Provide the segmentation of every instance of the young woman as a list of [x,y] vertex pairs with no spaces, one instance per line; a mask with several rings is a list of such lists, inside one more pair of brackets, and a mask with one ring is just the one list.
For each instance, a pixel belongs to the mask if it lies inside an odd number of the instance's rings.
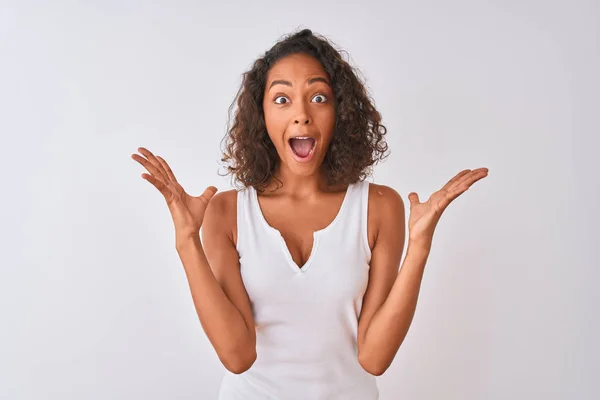
[[379,398],[374,376],[381,375],[390,365],[409,328],[414,315],[423,272],[437,222],[449,203],[488,173],[486,168],[461,171],[422,204],[415,192],[409,194],[410,208],[407,252],[399,272],[405,241],[405,208],[402,198],[393,188],[364,181],[374,164],[386,157],[385,128],[361,81],[328,40],[304,29],[281,40],[246,72],[239,92],[233,122],[228,131],[223,160],[240,189],[218,193],[211,185],[197,198],[186,193],[164,159],[141,147],[132,157],[148,170],[141,176],[157,188],[165,198],[175,224],[176,247],[184,267],[199,320],[227,372],[221,386],[220,400],[245,399],[318,399],[369,400]]

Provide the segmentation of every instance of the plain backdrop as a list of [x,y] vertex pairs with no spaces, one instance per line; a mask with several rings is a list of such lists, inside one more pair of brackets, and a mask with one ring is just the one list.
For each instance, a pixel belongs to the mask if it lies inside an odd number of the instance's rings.
[[372,181],[393,187],[405,198],[413,190],[424,200],[461,169],[486,166],[491,173],[450,205],[437,228],[412,326],[391,367],[379,380],[382,400],[405,399],[567,399],[588,400],[600,398],[598,378],[600,358],[599,265],[592,253],[598,248],[599,188],[597,155],[600,129],[600,5],[593,1],[305,1],[299,2],[99,1],[2,1],[0,11],[0,248],[0,399],[216,399],[223,369],[199,324],[175,247],[173,225],[162,195],[140,176],[144,169],[129,157],[142,145],[169,161],[183,186],[195,196],[209,185],[230,189],[230,179],[219,175],[221,140],[225,132],[228,108],[241,82],[241,74],[283,35],[304,27],[326,36],[349,53],[351,64],[359,68],[388,129],[389,159],[376,167]]

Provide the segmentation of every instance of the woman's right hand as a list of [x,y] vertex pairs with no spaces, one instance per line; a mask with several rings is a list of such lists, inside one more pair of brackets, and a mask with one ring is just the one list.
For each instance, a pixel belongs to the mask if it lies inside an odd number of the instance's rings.
[[203,221],[206,208],[210,200],[217,191],[216,187],[210,186],[199,196],[195,197],[188,195],[177,181],[171,169],[163,158],[154,155],[147,149],[140,147],[137,151],[142,154],[132,154],[132,158],[143,166],[150,174],[142,173],[142,177],[153,185],[164,196],[171,214],[175,227],[176,235],[177,239],[183,239],[198,234]]

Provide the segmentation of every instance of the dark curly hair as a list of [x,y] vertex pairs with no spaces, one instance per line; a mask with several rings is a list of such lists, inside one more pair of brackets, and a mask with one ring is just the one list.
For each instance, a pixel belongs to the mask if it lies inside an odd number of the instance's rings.
[[372,166],[387,157],[388,147],[384,137],[388,129],[381,123],[381,115],[375,108],[363,83],[356,72],[326,38],[314,34],[310,29],[304,29],[281,39],[260,58],[254,62],[251,69],[243,74],[242,84],[229,109],[228,129],[224,138],[225,144],[221,161],[225,163],[228,174],[232,174],[232,180],[243,187],[251,186],[260,191],[264,190],[271,181],[280,161],[278,154],[267,132],[262,104],[268,71],[277,61],[286,56],[299,53],[308,54],[319,61],[329,76],[334,96],[335,112],[335,125],[332,139],[321,167],[329,185],[351,184],[363,180],[372,173]]

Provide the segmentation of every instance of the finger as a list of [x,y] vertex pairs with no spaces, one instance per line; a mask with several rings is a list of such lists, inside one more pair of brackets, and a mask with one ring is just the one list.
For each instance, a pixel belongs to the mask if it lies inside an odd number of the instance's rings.
[[154,177],[154,176],[147,174],[143,173],[142,177],[156,187],[163,196],[168,200],[171,195],[171,192],[166,185]]
[[418,194],[415,192],[411,192],[410,194],[409,192],[408,198],[410,202],[410,205],[411,207],[415,205],[420,203]]
[[452,191],[458,188],[462,188],[463,187],[467,188],[471,186],[475,182],[481,179],[487,175],[488,169],[486,168],[480,168],[475,170],[474,170],[469,173],[464,175],[447,188],[447,190]]
[[167,163],[162,157],[158,156],[156,156],[156,157],[160,163],[167,174],[168,177],[171,181],[176,182],[177,182],[177,180],[169,165]]
[[133,159],[139,163],[156,179],[165,184],[167,183],[167,179],[160,172],[157,167],[145,158],[137,154],[132,154],[131,157]]
[[163,182],[167,183],[168,179],[168,174],[164,170],[161,164],[154,154],[150,151],[144,147],[140,147],[139,146],[138,151],[146,157],[151,164],[155,166],[159,174],[164,178]]
[[200,196],[200,199],[206,204],[208,204],[211,199],[216,193],[218,190],[217,188],[213,186],[209,186]]
[[443,189],[448,189],[452,186],[463,177],[471,172],[471,170],[469,169],[467,169],[460,172],[447,182],[442,188]]
[[165,184],[168,179],[169,179],[167,174],[164,170],[161,164],[152,152],[151,152],[145,148],[139,146],[138,151],[146,157],[150,163],[152,163],[163,177]]
[[441,200],[441,205],[444,209],[453,201],[459,196],[467,190],[468,190],[468,187],[458,187],[450,191],[447,192],[446,195],[442,201]]
[[474,171],[473,170],[474,174],[460,182],[452,189],[447,191],[447,194],[445,200],[447,200],[448,204],[470,188],[473,183],[487,176],[488,170],[485,168],[481,168],[481,169]]

